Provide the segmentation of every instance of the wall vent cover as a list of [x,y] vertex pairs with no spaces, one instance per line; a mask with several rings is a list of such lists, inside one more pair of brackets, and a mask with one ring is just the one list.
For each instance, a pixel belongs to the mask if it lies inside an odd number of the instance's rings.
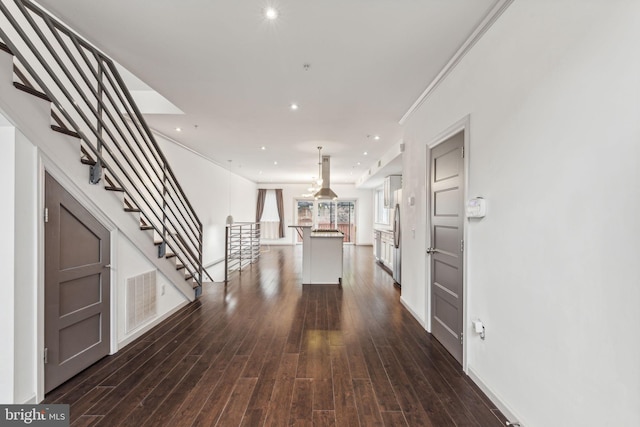
[[157,287],[156,282],[157,272],[154,270],[127,279],[126,290],[126,331],[130,332],[145,324],[157,315]]

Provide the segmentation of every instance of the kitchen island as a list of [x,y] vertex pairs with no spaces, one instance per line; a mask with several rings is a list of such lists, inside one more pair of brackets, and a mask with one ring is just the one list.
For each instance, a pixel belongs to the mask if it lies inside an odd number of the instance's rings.
[[289,226],[297,229],[302,238],[302,284],[341,284],[342,280],[343,262],[343,244],[344,234],[337,230],[328,230],[316,229],[312,230],[311,226]]

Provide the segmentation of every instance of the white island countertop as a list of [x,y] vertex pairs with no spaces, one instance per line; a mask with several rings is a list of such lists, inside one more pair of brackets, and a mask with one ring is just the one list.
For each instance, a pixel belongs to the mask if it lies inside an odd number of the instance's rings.
[[327,231],[319,230],[312,230],[311,235],[312,238],[320,237],[329,238],[344,238],[344,234],[342,232],[334,230]]

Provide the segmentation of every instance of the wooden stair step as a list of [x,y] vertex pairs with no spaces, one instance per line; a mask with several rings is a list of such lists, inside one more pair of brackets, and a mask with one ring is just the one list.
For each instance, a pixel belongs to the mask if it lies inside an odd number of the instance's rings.
[[81,149],[81,163],[92,166],[96,164],[98,162],[96,162],[85,148],[85,147],[81,145],[80,151]]
[[80,134],[71,129],[67,122],[61,116],[54,104],[52,106],[50,114],[53,121],[52,125],[52,129],[75,137],[80,138]]
[[149,225],[141,216],[140,220],[140,224],[139,226],[141,230],[148,230],[153,229],[153,226]]
[[142,210],[137,207],[125,197],[124,200],[124,211],[127,212],[135,212],[140,213],[141,211]]
[[13,52],[11,50],[5,43],[1,42],[0,43],[0,50],[5,51],[5,52],[10,54],[13,55]]
[[56,125],[51,125],[51,129],[57,132],[71,136],[77,138],[81,138],[79,134],[76,132],[66,128]]
[[[140,219],[140,229],[143,230],[155,230],[153,226],[144,219],[141,216]],[[162,243],[160,242],[161,243],[156,243],[158,244]],[[155,241],[154,242],[155,244]]]
[[123,188],[116,186],[110,178],[106,175],[104,175],[105,182],[105,186],[104,189],[108,191],[115,191],[122,192],[126,191]]
[[45,94],[33,88],[19,82],[13,82],[14,87],[20,90],[37,97],[46,101],[51,102],[50,98]]

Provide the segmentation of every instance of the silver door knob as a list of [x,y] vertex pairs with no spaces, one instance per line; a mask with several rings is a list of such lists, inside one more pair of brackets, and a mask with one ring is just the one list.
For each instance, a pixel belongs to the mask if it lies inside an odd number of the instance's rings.
[[104,268],[111,268],[111,264],[106,264],[108,265],[104,265]]
[[426,252],[430,255],[438,251],[436,250],[438,249],[433,248],[427,248]]

